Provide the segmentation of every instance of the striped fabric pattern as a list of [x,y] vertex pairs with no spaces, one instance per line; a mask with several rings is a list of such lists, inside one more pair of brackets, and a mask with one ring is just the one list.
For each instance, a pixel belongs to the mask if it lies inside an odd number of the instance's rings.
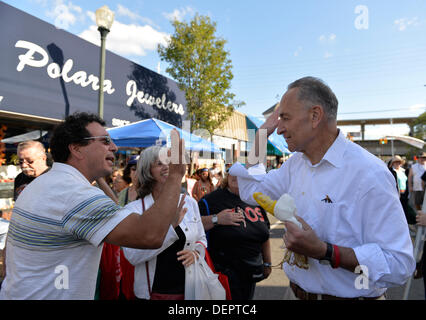
[[87,245],[92,236],[121,208],[104,195],[96,195],[80,203],[67,213],[64,216],[62,220],[57,220],[41,216],[35,213],[26,211],[18,207],[14,208],[9,228],[8,239],[13,245],[28,249],[35,249],[44,251],[48,251]]

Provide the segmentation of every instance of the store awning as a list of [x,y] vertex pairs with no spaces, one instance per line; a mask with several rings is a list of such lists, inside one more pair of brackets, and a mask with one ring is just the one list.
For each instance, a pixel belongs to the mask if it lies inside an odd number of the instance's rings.
[[153,118],[151,118],[120,127],[107,129],[108,132],[116,145],[120,147],[146,147],[156,145],[165,145],[170,143],[170,133],[172,129],[176,129],[184,140],[186,149],[193,151],[198,151],[218,153],[222,152],[218,146],[211,142],[163,121]]
[[[273,134],[268,137],[267,155],[275,155],[279,156],[288,155],[292,153],[288,149],[288,145],[283,137],[277,134],[276,129]],[[247,115],[246,117],[247,121],[247,128],[256,130],[265,122],[264,118]],[[253,143],[252,142],[248,144],[248,151]]]

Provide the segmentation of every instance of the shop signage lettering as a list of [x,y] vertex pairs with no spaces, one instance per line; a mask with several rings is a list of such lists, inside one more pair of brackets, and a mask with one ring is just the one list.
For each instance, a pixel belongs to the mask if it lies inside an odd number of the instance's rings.
[[142,92],[144,91],[138,91],[137,88],[136,81],[130,80],[127,84],[126,89],[126,93],[129,97],[127,101],[127,106],[131,106],[136,98],[140,103],[144,103],[153,106],[155,105],[157,108],[172,111],[183,116],[184,112],[183,106],[180,104],[173,103],[169,100],[166,104],[166,96],[164,93],[161,98],[152,96],[147,93]]
[[[77,71],[73,73],[72,69],[74,64],[72,59],[67,59],[62,68],[58,64],[53,62],[49,64],[49,57],[47,52],[41,47],[34,43],[28,41],[20,40],[16,42],[15,47],[26,49],[27,52],[18,56],[19,60],[16,70],[20,73],[27,66],[38,68],[46,67],[46,71],[49,77],[53,79],[62,77],[65,82],[72,82],[84,88],[89,86],[95,91],[99,91],[99,78],[92,74],[88,74],[84,71]],[[135,80],[128,80],[126,87],[126,93],[129,97],[126,103],[129,108],[135,100],[142,103],[182,115],[185,113],[182,104],[177,104],[170,101],[166,101],[166,95],[164,94],[160,97],[153,96],[148,93],[138,90]],[[103,91],[108,94],[112,95],[115,91],[112,85],[111,80],[105,79]]]
[[[96,91],[99,89],[99,78],[91,74],[88,77],[86,72],[82,71],[78,71],[70,76],[69,73],[73,67],[73,63],[72,59],[68,59],[65,63],[62,69],[57,63],[50,63],[47,67],[47,74],[53,79],[61,77],[66,82],[73,82],[78,85],[85,87],[91,84],[92,89]],[[20,62],[17,67],[17,71],[21,72],[26,65],[33,67],[45,67],[49,61],[47,52],[41,47],[33,43],[27,41],[19,40],[15,45],[15,47],[27,49],[26,53],[18,56]],[[115,91],[110,80],[104,79],[104,92],[111,94]],[[37,60],[33,57],[36,52],[41,56],[41,59]]]

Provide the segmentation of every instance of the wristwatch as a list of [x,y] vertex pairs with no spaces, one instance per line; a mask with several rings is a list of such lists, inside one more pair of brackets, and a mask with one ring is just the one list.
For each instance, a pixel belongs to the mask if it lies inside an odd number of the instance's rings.
[[212,217],[212,222],[215,227],[218,223],[218,218],[216,214],[213,214]]
[[327,248],[326,253],[324,257],[319,259],[319,263],[325,265],[331,265],[332,261],[333,253],[333,247],[330,243],[326,242],[327,246]]
[[271,263],[265,262],[263,264],[264,267],[270,267],[268,268],[272,267]]

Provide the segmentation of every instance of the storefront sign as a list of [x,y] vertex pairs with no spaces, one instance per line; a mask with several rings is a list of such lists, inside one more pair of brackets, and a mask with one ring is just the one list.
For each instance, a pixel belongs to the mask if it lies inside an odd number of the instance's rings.
[[[97,113],[98,108],[99,72],[100,48],[78,37],[23,12],[0,1],[0,27],[2,31],[0,38],[0,110],[56,119],[62,119],[67,115],[77,111]],[[108,126],[115,126],[154,117],[180,127],[187,116],[185,95],[174,81],[108,51],[107,50],[104,86],[104,119]]]

